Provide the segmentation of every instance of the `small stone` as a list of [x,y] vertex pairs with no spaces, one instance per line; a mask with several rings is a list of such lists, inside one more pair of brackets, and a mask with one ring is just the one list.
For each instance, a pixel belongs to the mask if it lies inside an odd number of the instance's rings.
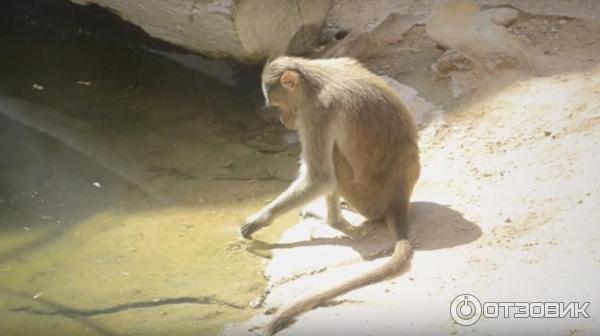
[[511,223],[512,221],[510,217],[507,217],[505,220],[506,223]]
[[515,22],[519,15],[519,11],[515,9],[509,8],[490,8],[492,9],[483,10],[480,15],[486,18],[496,24],[502,26],[508,26]]
[[563,25],[567,23],[567,21],[563,19],[562,18],[559,22],[560,25]]
[[249,306],[253,309],[257,309],[261,307],[262,307],[263,301],[264,301],[262,297],[257,297],[250,302]]

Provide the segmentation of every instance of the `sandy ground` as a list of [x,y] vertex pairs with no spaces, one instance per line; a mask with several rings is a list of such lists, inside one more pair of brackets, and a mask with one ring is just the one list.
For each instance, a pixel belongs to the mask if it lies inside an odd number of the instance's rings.
[[[533,63],[526,69],[501,70],[474,79],[475,89],[454,99],[444,78],[435,81],[431,66],[443,53],[426,34],[424,26],[417,24],[396,41],[378,47],[360,59],[380,74],[389,76],[418,90],[419,95],[445,111],[442,117],[434,120],[421,130],[422,175],[414,193],[410,238],[416,250],[409,270],[396,278],[350,292],[325,307],[318,308],[302,316],[280,335],[330,335],[465,334],[512,335],[516,334],[593,335],[600,332],[600,286],[600,232],[597,227],[600,216],[600,60],[600,31],[598,2],[589,1],[569,1],[520,2],[512,1],[521,14],[507,30],[526,44]],[[245,323],[227,326],[222,334],[257,333],[275,308],[371,268],[385,260],[377,257],[389,244],[383,231],[374,231],[372,236],[358,242],[347,239],[315,219],[305,219],[284,234],[265,272],[269,280],[264,303],[257,315]],[[482,302],[589,302],[589,318],[483,318],[476,324],[466,327],[453,322],[449,313],[451,300],[463,293],[473,294]],[[348,1],[337,1],[327,28],[348,30],[347,40],[372,27],[392,11],[410,13],[419,18],[425,17],[431,8],[431,1]],[[510,3],[506,1],[480,1],[484,8]]]

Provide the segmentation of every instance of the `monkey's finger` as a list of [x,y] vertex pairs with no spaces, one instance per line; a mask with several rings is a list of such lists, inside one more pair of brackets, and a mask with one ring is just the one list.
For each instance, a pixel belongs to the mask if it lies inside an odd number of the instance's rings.
[[246,223],[240,228],[240,232],[241,236],[245,239],[252,239],[252,234],[258,230],[260,228],[255,224],[257,223]]

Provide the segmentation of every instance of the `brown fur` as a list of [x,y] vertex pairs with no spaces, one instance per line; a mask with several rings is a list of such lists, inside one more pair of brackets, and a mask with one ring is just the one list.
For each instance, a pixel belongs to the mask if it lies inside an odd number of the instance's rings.
[[248,238],[259,229],[270,224],[275,217],[300,206],[322,195],[327,195],[327,223],[353,236],[353,227],[342,218],[339,206],[339,195],[370,221],[385,221],[396,243],[392,257],[382,266],[332,288],[312,295],[280,310],[265,329],[267,335],[273,334],[290,323],[293,318],[330,300],[343,293],[383,279],[396,273],[410,258],[411,248],[406,236],[406,222],[410,197],[420,171],[416,129],[412,116],[397,94],[384,81],[357,62],[348,58],[313,60],[291,57],[280,57],[266,65],[262,77],[264,93],[268,104],[279,107],[281,120],[286,127],[298,130],[302,146],[300,175],[285,192],[259,212],[249,217],[241,230],[243,236]]

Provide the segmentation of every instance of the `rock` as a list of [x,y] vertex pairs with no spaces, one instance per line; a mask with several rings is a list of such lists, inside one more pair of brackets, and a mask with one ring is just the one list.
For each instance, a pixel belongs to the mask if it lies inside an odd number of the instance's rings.
[[500,57],[508,61],[517,62],[522,56],[522,47],[504,28],[493,23],[488,15],[482,15],[477,4],[472,0],[446,0],[440,2],[435,6],[427,23],[426,30],[429,36],[439,45],[447,49],[455,50],[463,54],[469,59],[482,58],[487,59]]
[[484,14],[473,0],[445,0],[439,2],[433,9],[426,26],[426,31],[435,42],[442,47],[448,49],[432,67],[437,77],[448,78],[449,87],[454,97],[458,97],[464,93],[475,91],[482,81],[495,75],[497,69],[529,65],[530,61],[525,46],[503,27],[493,22],[492,19],[504,22],[510,18],[507,11],[501,19],[498,11],[492,11]]
[[262,297],[258,297],[254,299],[249,303],[249,306],[253,309],[258,309],[263,306],[264,298]]
[[396,12],[392,12],[383,20],[368,32],[370,35],[371,41],[375,43],[389,43],[401,40],[403,35],[418,22],[417,18],[409,14],[401,14]]
[[450,49],[458,44],[461,39],[460,35],[463,33],[472,33],[475,23],[475,18],[480,10],[475,2],[466,0],[447,0],[439,2],[433,9],[429,19],[426,25],[426,30],[429,36],[440,46],[446,49]]
[[472,70],[474,66],[472,62],[461,54],[453,50],[449,50],[440,56],[437,62],[432,65],[432,69],[437,76],[441,78],[446,78],[451,73],[456,71],[461,72]]
[[491,8],[481,12],[481,15],[489,20],[494,23],[501,26],[508,26],[514,22],[519,16],[519,11],[515,9],[511,8]]
[[426,123],[430,121],[435,117],[443,114],[444,113],[433,104],[420,97],[415,89],[400,83],[393,78],[386,76],[379,76],[383,79],[402,97],[404,102],[413,114],[415,121],[420,128]]
[[361,32],[350,38],[344,40],[326,53],[325,57],[339,57],[343,56],[356,57],[366,56],[374,54],[373,47],[388,44],[402,40],[404,34],[416,24],[423,23],[416,17],[409,14],[401,14],[396,12],[392,12],[386,16],[383,20],[376,25],[370,27],[367,31]]
[[261,61],[272,55],[279,55],[285,53],[296,54],[312,50],[316,43],[320,29],[332,4],[332,0],[312,1],[246,0],[147,0],[143,1],[127,0],[69,0],[78,4],[95,4],[106,8],[132,23],[140,27],[152,36],[199,53],[216,58],[232,58],[243,63],[249,63]]

